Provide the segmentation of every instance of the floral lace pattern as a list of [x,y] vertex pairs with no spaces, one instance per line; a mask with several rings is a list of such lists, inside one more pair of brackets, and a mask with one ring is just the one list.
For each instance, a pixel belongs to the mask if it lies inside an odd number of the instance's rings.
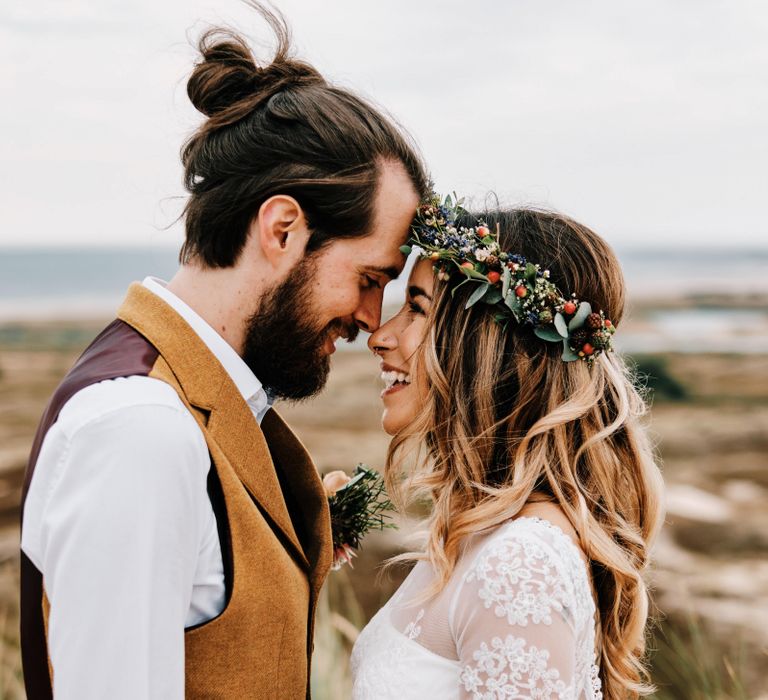
[[502,539],[489,547],[475,567],[466,577],[466,582],[478,581],[480,585],[479,596],[487,610],[492,606],[497,617],[506,617],[508,624],[526,626],[530,620],[534,624],[552,624],[552,611],[562,612],[569,597],[563,579],[545,548],[537,540],[506,540]]
[[417,615],[417,617],[407,625],[403,633],[407,638],[412,640],[417,638],[421,632],[421,627],[418,623],[420,622],[424,615],[425,610],[422,608]]
[[551,664],[550,651],[532,646],[526,648],[526,640],[509,634],[503,642],[499,636],[492,639],[490,649],[484,641],[472,657],[478,663],[465,665],[461,678],[466,690],[479,700],[494,700],[498,698],[541,698],[602,700],[599,668],[595,662],[594,616],[595,609],[584,563],[576,546],[560,529],[545,520],[523,517],[509,524],[516,536],[500,536],[490,541],[464,578],[464,584],[473,584],[485,610],[492,610],[496,617],[505,618],[508,624],[524,628],[530,625],[552,626],[554,614],[571,629],[576,641],[576,655],[574,673],[576,689],[560,678],[560,671]]
[[[522,517],[503,525],[480,540],[450,582],[441,603],[410,603],[430,580],[430,570],[420,563],[419,576],[409,576],[399,591],[362,632],[353,651],[354,700],[421,700],[429,696],[447,700],[603,700],[595,647],[595,608],[587,568],[578,547],[563,531],[543,519]],[[393,624],[392,611],[398,611],[398,624]]]
[[466,691],[471,692],[474,700],[501,700],[509,698],[533,698],[566,700],[574,697],[572,688],[566,686],[557,669],[548,666],[550,654],[548,650],[526,645],[525,639],[509,635],[503,640],[497,636],[492,639],[490,648],[485,642],[474,654],[475,666],[465,666],[460,677]]

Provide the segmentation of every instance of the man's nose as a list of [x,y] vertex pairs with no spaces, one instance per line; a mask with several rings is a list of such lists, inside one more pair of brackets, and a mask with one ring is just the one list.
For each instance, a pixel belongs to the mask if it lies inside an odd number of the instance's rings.
[[383,293],[378,294],[364,295],[361,300],[360,304],[353,315],[354,320],[357,326],[362,330],[371,333],[380,326],[383,300]]

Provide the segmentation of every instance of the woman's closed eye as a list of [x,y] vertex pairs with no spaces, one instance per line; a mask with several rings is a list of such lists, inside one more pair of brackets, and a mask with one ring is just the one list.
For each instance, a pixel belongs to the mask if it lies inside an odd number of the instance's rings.
[[426,315],[426,311],[415,301],[410,301],[407,303],[410,313],[422,315]]

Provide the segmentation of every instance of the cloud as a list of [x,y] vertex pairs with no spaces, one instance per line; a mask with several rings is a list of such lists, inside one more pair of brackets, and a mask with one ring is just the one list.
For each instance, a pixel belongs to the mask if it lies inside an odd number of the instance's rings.
[[[362,3],[349,0],[287,0],[279,3],[293,26],[297,50],[340,84],[359,90],[387,108],[415,136],[427,157],[439,187],[481,197],[493,189],[508,203],[530,202],[554,206],[585,220],[617,244],[646,242],[687,244],[768,243],[768,227],[760,209],[766,186],[768,80],[768,5],[747,0],[626,3],[622,2],[448,1]],[[7,7],[0,14],[0,75],[8,100],[0,114],[0,130],[7,135],[0,178],[0,244],[92,243],[143,244],[180,239],[179,228],[158,232],[179,212],[173,197],[183,195],[177,148],[199,119],[184,95],[184,82],[195,56],[187,36],[194,37],[207,22],[229,22],[251,34],[268,57],[269,49],[263,25],[241,2],[91,2],[55,1]]]

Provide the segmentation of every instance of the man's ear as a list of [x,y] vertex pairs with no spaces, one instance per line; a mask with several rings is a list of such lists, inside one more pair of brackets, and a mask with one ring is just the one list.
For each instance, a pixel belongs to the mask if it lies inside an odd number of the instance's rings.
[[249,235],[258,237],[258,242],[264,256],[275,269],[293,267],[304,255],[310,233],[308,229],[305,215],[297,200],[287,195],[274,195],[263,203],[251,225]]

